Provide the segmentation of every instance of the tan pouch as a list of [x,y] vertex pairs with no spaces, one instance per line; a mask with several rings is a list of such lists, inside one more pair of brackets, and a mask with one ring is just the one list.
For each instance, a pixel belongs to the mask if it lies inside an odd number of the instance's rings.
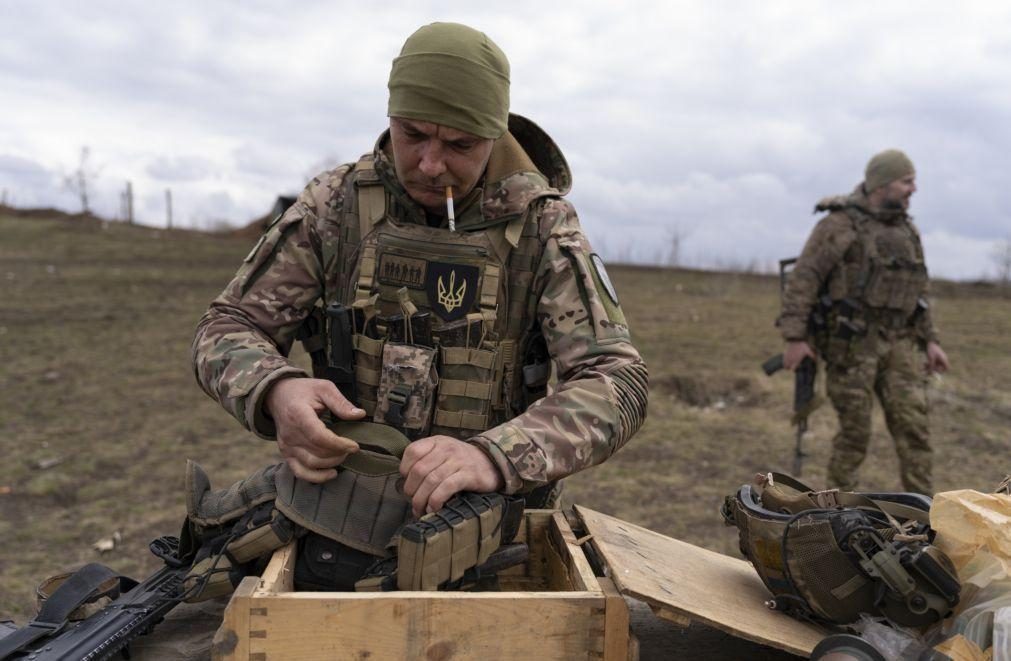
[[501,544],[502,524],[505,509],[504,498],[498,493],[482,494],[465,492],[459,494],[438,512],[427,514],[418,521],[403,527],[398,543],[397,586],[399,590],[436,590],[444,583],[461,579],[467,569],[483,564]]
[[413,438],[425,435],[429,428],[433,404],[438,378],[435,362],[437,350],[427,347],[387,342],[383,349],[383,358],[374,417],[375,422],[391,425],[403,431]]

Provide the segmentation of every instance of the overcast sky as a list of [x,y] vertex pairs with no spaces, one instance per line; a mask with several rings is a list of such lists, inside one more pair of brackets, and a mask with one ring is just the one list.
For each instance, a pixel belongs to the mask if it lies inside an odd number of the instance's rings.
[[916,162],[919,188],[911,208],[923,236],[932,275],[973,279],[993,273],[995,245],[1011,236],[1011,187],[1005,185],[1011,149],[1011,4],[996,2],[554,2],[515,0],[488,8],[476,2],[149,2],[4,0],[0,31],[0,186],[8,204],[79,209],[79,201],[61,182],[76,169],[82,146],[90,147],[94,210],[109,217],[119,214],[119,191],[131,180],[139,222],[165,224],[165,188],[172,189],[177,226],[242,225],[268,211],[278,193],[295,194],[318,169],[368,152],[386,124],[386,84],[391,60],[412,30],[434,20],[462,21],[487,33],[509,56],[512,67],[512,109],[540,124],[564,150],[575,176],[571,198],[596,249],[612,260],[665,261],[674,236],[681,238],[681,262],[698,267],[766,267],[799,251],[816,217],[810,213],[819,197],[851,191],[873,152],[900,147]]

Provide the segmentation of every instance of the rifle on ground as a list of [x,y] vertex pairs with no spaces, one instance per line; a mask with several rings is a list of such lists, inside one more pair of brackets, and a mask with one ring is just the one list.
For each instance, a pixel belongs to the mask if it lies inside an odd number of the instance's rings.
[[[815,383],[817,371],[817,363],[809,357],[805,357],[795,371],[795,379],[793,413],[791,423],[797,427],[793,460],[793,475],[799,478],[802,474],[803,459],[806,455],[803,450],[803,437],[807,430],[807,420],[811,412],[820,405],[820,401],[815,397]],[[761,367],[765,373],[770,376],[783,369],[783,354],[777,354],[764,362]]]
[[[151,631],[172,608],[189,596],[183,589],[183,580],[191,567],[177,558],[178,540],[174,537],[163,537],[151,542],[151,550],[165,561],[165,565],[141,582],[117,575],[113,570],[96,563],[88,564],[73,574],[49,596],[34,620],[24,627],[10,632],[0,638],[0,659],[42,661],[60,661],[64,660],[101,661],[111,658],[121,650],[128,659],[128,646],[132,640]],[[79,606],[95,598],[100,585],[107,585],[111,579],[118,579],[121,590],[120,595],[96,613],[78,622],[70,622],[68,618]]]

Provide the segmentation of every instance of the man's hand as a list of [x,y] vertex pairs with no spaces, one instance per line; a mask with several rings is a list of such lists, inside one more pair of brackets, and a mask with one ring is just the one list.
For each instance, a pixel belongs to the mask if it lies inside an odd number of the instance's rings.
[[946,373],[950,367],[947,355],[937,342],[928,342],[926,349],[927,360],[926,367],[928,373]]
[[455,494],[460,491],[490,492],[500,490],[504,485],[503,477],[487,455],[475,446],[448,436],[440,435],[420,439],[411,443],[406,450],[400,464],[400,473],[405,477],[404,494],[411,499],[414,515],[418,516],[438,510]]
[[804,358],[808,357],[815,361],[816,356],[810,345],[806,341],[800,340],[798,341],[788,341],[783,354],[783,365],[786,370],[794,371],[800,364]]
[[359,446],[352,440],[339,436],[328,429],[318,415],[327,410],[331,411],[339,418],[345,420],[358,420],[364,417],[365,411],[351,404],[331,381],[311,378],[287,378],[279,381],[271,386],[266,394],[265,405],[277,428],[277,440],[279,451],[296,477],[310,482],[322,483],[336,476],[335,468],[350,454],[357,451]]

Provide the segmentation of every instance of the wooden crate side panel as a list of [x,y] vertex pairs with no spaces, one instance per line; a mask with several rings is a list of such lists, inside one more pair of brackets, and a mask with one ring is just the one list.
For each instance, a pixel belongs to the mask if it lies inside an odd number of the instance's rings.
[[[486,659],[491,658],[596,659],[603,658],[604,600],[600,594],[571,592],[561,595],[550,593],[459,593],[455,594],[385,593],[346,595],[341,599],[323,598],[319,592],[258,598],[249,615],[249,658],[259,661],[296,658],[308,660],[341,658],[358,659]],[[314,593],[317,599],[303,597]]]
[[606,661],[624,661],[630,656],[630,613],[624,598],[611,579],[601,577],[598,581],[605,596],[605,620],[604,624],[603,657]]
[[555,512],[552,516],[552,525],[549,529],[547,537],[550,545],[554,545],[565,564],[564,573],[567,577],[572,587],[566,589],[599,591],[600,587],[596,577],[563,512]]
[[547,571],[546,540],[547,531],[551,523],[552,510],[527,510],[524,515],[524,523],[521,534],[517,534],[517,540],[524,542],[528,545],[530,555],[524,571],[525,575],[535,579],[539,579],[547,586],[546,580],[549,575]]
[[260,580],[255,577],[246,577],[240,582],[229,601],[223,614],[223,620],[212,641],[211,654],[213,661],[232,661],[249,659],[249,620],[251,597],[257,588]]

